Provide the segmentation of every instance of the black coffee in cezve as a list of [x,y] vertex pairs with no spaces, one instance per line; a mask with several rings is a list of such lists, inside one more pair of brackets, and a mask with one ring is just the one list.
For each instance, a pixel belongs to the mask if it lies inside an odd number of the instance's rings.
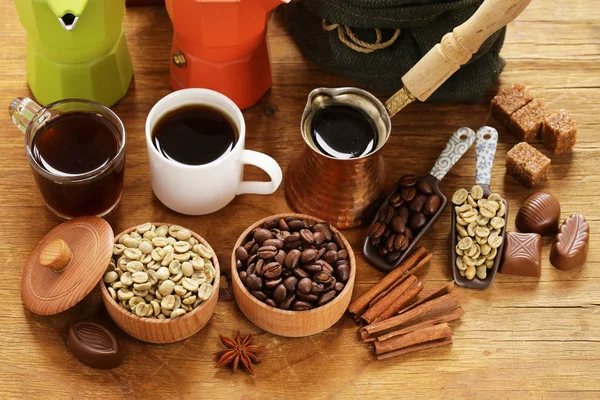
[[238,139],[237,129],[233,121],[222,111],[212,107],[198,104],[185,106],[166,113],[156,124],[152,134],[153,144],[165,158],[187,165],[202,165],[210,163],[218,159],[232,150]]
[[323,153],[329,156],[340,159],[350,159],[364,156],[374,151],[378,143],[378,132],[374,122],[365,112],[355,107],[344,105],[331,105],[323,108],[317,111],[312,121],[311,132],[312,140],[318,149]]

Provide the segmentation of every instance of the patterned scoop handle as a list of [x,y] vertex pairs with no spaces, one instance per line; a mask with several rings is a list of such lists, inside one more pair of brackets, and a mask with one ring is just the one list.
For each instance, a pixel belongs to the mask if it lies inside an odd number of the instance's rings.
[[461,127],[452,136],[431,170],[429,174],[435,177],[440,182],[454,165],[465,153],[471,146],[475,140],[475,132],[471,129],[467,127]]
[[484,126],[479,128],[476,135],[476,184],[481,185],[490,185],[493,165],[498,139],[498,133],[496,129],[488,126]]

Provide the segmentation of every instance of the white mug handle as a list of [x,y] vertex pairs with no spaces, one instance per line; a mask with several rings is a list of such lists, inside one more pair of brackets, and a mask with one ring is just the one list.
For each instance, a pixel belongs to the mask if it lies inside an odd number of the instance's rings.
[[247,194],[257,194],[266,195],[274,193],[281,184],[283,175],[282,171],[278,163],[272,158],[265,154],[251,150],[244,149],[241,153],[239,161],[244,164],[254,165],[267,173],[271,179],[270,182],[242,181],[237,189],[236,195]]

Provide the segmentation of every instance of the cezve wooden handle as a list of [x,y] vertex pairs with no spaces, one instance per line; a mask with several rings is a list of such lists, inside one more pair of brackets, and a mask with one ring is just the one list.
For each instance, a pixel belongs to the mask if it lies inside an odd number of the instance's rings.
[[532,0],[485,0],[472,17],[442,38],[441,42],[434,47],[409,71],[402,78],[404,86],[410,93],[420,101],[424,101],[440,86],[475,54],[486,39],[513,20],[529,5]]

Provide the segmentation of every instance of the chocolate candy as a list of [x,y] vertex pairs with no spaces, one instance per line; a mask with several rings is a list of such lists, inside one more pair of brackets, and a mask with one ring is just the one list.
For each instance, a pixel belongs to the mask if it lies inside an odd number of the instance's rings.
[[538,192],[527,198],[520,208],[515,221],[516,226],[521,232],[530,233],[537,233],[541,235],[552,235],[557,234],[560,215],[560,202],[551,194],[542,192]]
[[69,329],[67,339],[67,346],[70,352],[82,363],[93,368],[100,369],[111,369],[119,366],[123,360],[123,354],[117,340],[111,331],[102,325],[94,322],[85,321],[81,321],[73,324]]
[[552,265],[561,270],[570,270],[582,264],[585,260],[588,252],[589,232],[589,225],[583,216],[579,214],[575,214],[566,219],[561,227],[559,232],[555,239],[551,249],[550,258]]
[[542,245],[541,236],[536,233],[526,233],[508,232],[506,238],[503,263],[499,270],[500,273],[512,275],[535,277],[539,278],[541,275],[541,255]]
[[506,168],[507,174],[511,175],[518,181],[527,187],[531,188],[539,184],[546,176],[551,160],[533,147],[524,142],[520,142],[508,151],[506,157]]

